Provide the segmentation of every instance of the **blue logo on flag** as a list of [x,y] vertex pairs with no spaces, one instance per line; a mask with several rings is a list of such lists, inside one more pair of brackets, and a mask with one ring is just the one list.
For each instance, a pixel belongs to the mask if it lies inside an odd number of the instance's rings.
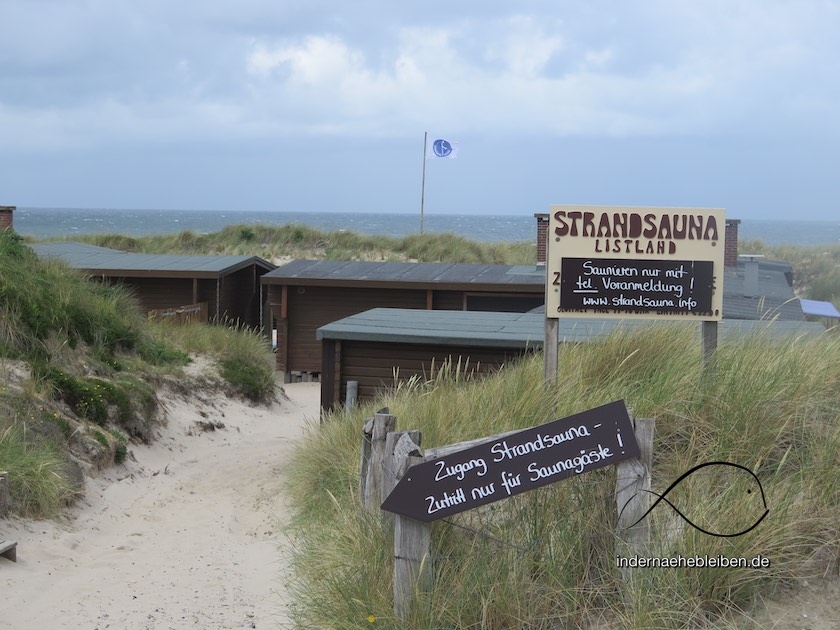
[[447,157],[451,154],[453,150],[452,146],[448,140],[442,139],[436,139],[433,143],[432,147],[434,154],[438,157]]

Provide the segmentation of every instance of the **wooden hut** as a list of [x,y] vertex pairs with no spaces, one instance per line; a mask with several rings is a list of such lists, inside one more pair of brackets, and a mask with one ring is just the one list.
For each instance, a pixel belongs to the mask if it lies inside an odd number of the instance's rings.
[[315,334],[318,328],[336,320],[377,307],[432,310],[524,312],[544,304],[544,267],[478,264],[374,262],[296,260],[263,275],[261,281],[267,290],[267,299],[275,321],[277,342],[276,365],[287,383],[299,375],[319,376],[322,369],[321,345]]
[[121,284],[131,288],[146,311],[163,310],[176,310],[188,305],[205,304],[208,318],[234,321],[256,329],[262,325],[264,305],[260,277],[275,268],[273,264],[254,256],[136,254],[74,242],[39,243],[32,246],[39,257],[60,259],[69,266],[94,279],[104,282]]

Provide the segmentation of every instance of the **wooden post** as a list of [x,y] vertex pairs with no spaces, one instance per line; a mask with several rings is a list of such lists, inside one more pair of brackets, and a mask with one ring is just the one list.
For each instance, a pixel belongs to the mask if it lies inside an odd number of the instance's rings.
[[335,363],[336,345],[336,341],[332,339],[323,339],[321,347],[322,355],[321,359],[322,369],[322,375],[320,391],[321,412],[321,422],[323,422],[323,412],[334,409],[338,394],[337,385],[333,377]]
[[366,489],[370,467],[371,448],[372,444],[373,418],[366,418],[363,428],[361,450],[360,475],[359,496],[359,500],[364,505],[366,493]]
[[388,433],[386,437],[385,456],[383,467],[383,481],[380,501],[383,502],[394,489],[402,475],[398,475],[399,467],[404,459],[409,455],[418,454],[422,439],[422,432],[417,430],[409,431],[395,431]]
[[[616,467],[616,502],[618,514],[616,557],[627,558],[632,555],[645,555],[650,543],[650,526],[647,517],[635,524],[647,511],[651,504],[651,475],[655,419],[641,419],[633,419],[635,436],[640,449],[640,458],[620,461]],[[632,575],[632,568],[620,568],[624,579],[628,582]]]
[[385,460],[386,444],[386,435],[396,429],[396,416],[388,413],[375,413],[370,438],[371,442],[370,457],[368,464],[367,480],[364,484],[364,493],[362,497],[364,508],[371,512],[379,511],[381,504],[382,490],[384,478],[383,464]]
[[558,366],[559,326],[559,319],[546,317],[545,324],[543,349],[544,355],[544,381],[547,386],[555,386],[557,381]]
[[0,471],[0,518],[7,518],[9,511],[9,499],[7,482],[8,484],[8,473],[4,471]]
[[358,381],[354,380],[348,380],[346,385],[345,408],[348,412],[354,408],[355,406],[358,394]]
[[716,363],[715,358],[718,342],[718,321],[702,321],[702,368],[703,380],[707,382],[714,379],[716,371]]
[[[431,524],[397,515],[394,518],[394,610],[396,617],[405,622],[410,618],[417,593],[429,589],[433,575],[431,559]],[[401,435],[396,442],[394,450],[394,486],[398,482],[410,467],[423,462],[419,447],[408,432]]]

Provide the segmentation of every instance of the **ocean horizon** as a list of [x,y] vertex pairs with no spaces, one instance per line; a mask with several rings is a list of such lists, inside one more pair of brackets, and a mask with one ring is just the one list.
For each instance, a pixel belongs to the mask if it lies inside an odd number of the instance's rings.
[[[14,214],[14,229],[23,236],[38,240],[64,238],[90,234],[117,234],[134,237],[168,234],[190,231],[201,234],[219,231],[230,225],[271,225],[300,224],[326,231],[345,230],[370,235],[400,237],[420,233],[420,213],[326,212],[291,212],[235,210],[168,210],[17,207]],[[499,215],[426,213],[423,219],[423,231],[431,233],[453,233],[471,240],[486,242],[508,242],[536,239],[536,221],[533,213]],[[811,246],[840,244],[840,221],[807,221],[742,219],[739,228],[739,241],[759,239],[770,245],[786,244]]]

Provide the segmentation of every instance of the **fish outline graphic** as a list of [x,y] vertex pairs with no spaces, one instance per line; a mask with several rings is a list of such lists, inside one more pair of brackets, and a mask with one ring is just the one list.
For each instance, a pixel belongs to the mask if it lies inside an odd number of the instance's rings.
[[[673,482],[669,486],[661,495],[650,490],[643,490],[657,497],[656,501],[651,505],[641,517],[625,529],[630,529],[645,519],[650,512],[662,501],[666,503],[687,523],[702,533],[717,537],[736,537],[747,533],[759,525],[769,513],[763,487],[760,481],[753,471],[739,464],[723,461],[712,461],[699,464],[688,470]],[[759,489],[764,511],[760,517],[748,528],[734,533],[720,533],[709,531],[691,521],[685,514],[666,498],[669,492],[686,478],[699,470],[709,466],[730,466],[747,472],[755,481]],[[620,515],[638,494],[636,494],[627,501],[621,510]],[[747,489],[747,494],[751,493],[751,489]]]

